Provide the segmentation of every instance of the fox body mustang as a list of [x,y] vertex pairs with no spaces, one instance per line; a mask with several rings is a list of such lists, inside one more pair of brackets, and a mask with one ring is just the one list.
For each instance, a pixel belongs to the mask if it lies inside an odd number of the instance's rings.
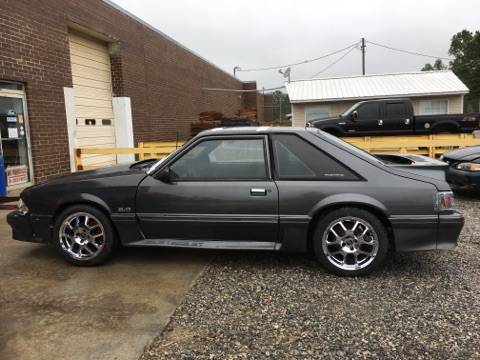
[[67,261],[77,265],[95,265],[105,261],[117,245],[130,246],[149,246],[313,252],[320,263],[330,271],[342,275],[364,275],[378,268],[384,261],[388,251],[410,251],[448,249],[455,245],[463,224],[463,217],[452,208],[453,196],[441,170],[392,166],[318,129],[249,127],[245,128],[216,129],[203,132],[166,158],[71,174],[28,188],[22,192],[18,209],[7,216],[16,240],[51,243]]

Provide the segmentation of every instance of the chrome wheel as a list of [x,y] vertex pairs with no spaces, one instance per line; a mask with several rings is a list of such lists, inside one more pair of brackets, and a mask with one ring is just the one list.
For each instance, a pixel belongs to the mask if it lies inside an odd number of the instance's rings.
[[58,239],[63,250],[73,258],[79,260],[89,260],[95,257],[101,252],[105,245],[106,237],[104,227],[100,221],[94,216],[85,212],[76,212],[66,217],[60,226]]
[[322,238],[322,249],[329,262],[339,269],[346,270],[358,270],[367,267],[375,258],[377,254],[379,246],[379,242],[378,237],[372,225],[365,220],[355,217],[347,216],[349,217],[343,217],[332,222],[327,226]]

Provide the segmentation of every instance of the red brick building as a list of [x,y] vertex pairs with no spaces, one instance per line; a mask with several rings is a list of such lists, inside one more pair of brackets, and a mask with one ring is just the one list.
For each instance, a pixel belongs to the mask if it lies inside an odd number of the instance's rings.
[[[102,0],[1,0],[0,5],[0,123],[2,127],[2,147],[11,186],[27,182],[42,181],[50,177],[69,172],[72,168],[72,149],[81,146],[133,146],[137,141],[162,140],[188,137],[190,124],[201,111],[214,110],[233,116],[242,106],[256,102],[240,93],[203,90],[206,88],[221,88],[236,89],[251,88],[252,84],[246,85],[162,33],[108,1]],[[110,156],[92,158],[92,162],[108,164],[113,161]]]

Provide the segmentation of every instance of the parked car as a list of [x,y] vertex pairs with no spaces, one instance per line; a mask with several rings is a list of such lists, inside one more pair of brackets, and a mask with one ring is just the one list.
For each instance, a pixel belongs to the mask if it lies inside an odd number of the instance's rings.
[[18,209],[7,216],[16,240],[51,243],[66,260],[76,265],[94,265],[105,262],[117,244],[133,247],[146,246],[222,249],[242,249],[282,251],[312,252],[323,266],[336,274],[353,276],[364,275],[380,267],[389,251],[409,251],[449,249],[455,245],[463,224],[463,216],[452,208],[453,195],[441,169],[424,170],[393,166],[327,133],[314,129],[248,127],[208,130],[198,135],[181,148],[160,161],[147,161],[90,171],[78,172],[30,187],[22,192]]
[[306,125],[323,130],[337,136],[376,135],[419,134],[441,133],[445,132],[450,133],[469,133],[480,128],[480,113],[458,114],[432,115],[414,115],[413,107],[410,99],[383,99],[379,100],[362,101],[355,104],[339,116],[335,117],[317,119],[309,121]]
[[472,188],[480,191],[480,146],[475,146],[454,150],[446,153],[439,158],[449,165],[446,171],[446,179],[453,187],[462,188]]

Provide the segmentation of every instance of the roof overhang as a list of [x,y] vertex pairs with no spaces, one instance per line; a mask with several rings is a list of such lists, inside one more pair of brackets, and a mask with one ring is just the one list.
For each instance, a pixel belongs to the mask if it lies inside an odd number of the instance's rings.
[[467,91],[458,91],[456,92],[444,92],[426,93],[408,94],[382,95],[374,96],[356,97],[334,98],[314,99],[298,100],[290,101],[292,104],[301,103],[332,102],[349,101],[360,101],[376,99],[402,98],[423,97],[447,96],[464,95],[470,93]]

